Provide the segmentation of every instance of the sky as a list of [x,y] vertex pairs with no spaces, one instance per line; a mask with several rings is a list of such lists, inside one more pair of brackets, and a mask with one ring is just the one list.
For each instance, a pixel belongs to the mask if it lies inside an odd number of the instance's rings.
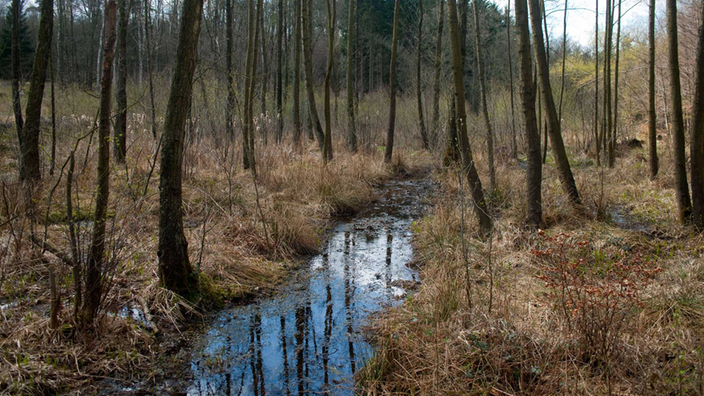
[[[595,20],[595,0],[568,0],[567,31],[568,39],[578,42],[583,46],[593,47]],[[623,0],[622,7],[623,14],[622,25],[622,32],[646,32],[648,24],[648,0]],[[546,12],[548,16],[548,28],[551,37],[562,37],[564,9],[564,0],[546,0]],[[599,0],[600,30],[603,30],[606,4],[606,0]],[[503,9],[509,0],[493,0],[497,5]],[[664,9],[657,7],[656,17],[664,14]],[[513,16],[514,2],[511,6]],[[664,5],[662,1],[657,2]]]

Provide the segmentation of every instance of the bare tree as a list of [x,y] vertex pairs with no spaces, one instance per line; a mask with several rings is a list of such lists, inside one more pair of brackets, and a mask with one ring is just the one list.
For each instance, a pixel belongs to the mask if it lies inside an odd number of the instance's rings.
[[129,13],[128,0],[118,0],[118,16],[116,62],[116,97],[117,113],[115,121],[115,127],[113,131],[114,157],[118,163],[124,163],[126,155],[127,115],[127,93],[126,89],[127,79],[127,33],[129,18]]
[[41,0],[41,16],[39,24],[37,43],[31,77],[25,114],[26,118],[22,131],[22,137],[20,141],[20,181],[40,180],[41,176],[40,152],[39,143],[42,104],[45,84],[52,44],[53,26],[53,0]]
[[436,43],[434,64],[433,87],[433,112],[431,126],[431,146],[434,146],[439,132],[439,116],[440,86],[442,54],[442,39],[444,19],[444,0],[438,0],[438,27],[436,37]]
[[321,153],[324,153],[324,132],[318,114],[314,93],[314,82],[312,58],[312,22],[311,18],[312,12],[312,4],[311,0],[301,0],[303,3],[303,19],[302,17],[303,28],[304,66],[306,78],[306,87],[308,99],[309,112]]
[[160,198],[159,219],[159,248],[158,252],[160,281],[162,285],[180,295],[191,298],[198,287],[198,279],[190,264],[188,254],[188,245],[183,228],[182,187],[182,166],[186,117],[192,92],[193,79],[197,60],[198,39],[200,34],[203,0],[184,0],[175,65],[165,120],[161,152]]
[[422,47],[422,34],[424,14],[423,7],[423,0],[418,0],[418,12],[419,16],[417,42],[416,65],[416,91],[418,112],[420,133],[421,133],[421,139],[424,149],[429,150],[429,144],[424,117],[422,97],[421,63]]
[[331,80],[334,69],[334,38],[335,14],[336,0],[326,0],[326,4],[328,25],[328,56],[324,90],[324,104],[325,126],[323,153],[323,163],[325,164],[332,159],[332,151],[331,134],[332,122],[330,106],[330,90]]
[[355,83],[353,74],[356,55],[354,50],[355,30],[355,10],[356,0],[348,0],[348,26],[347,49],[347,68],[346,72],[347,98],[348,132],[347,141],[350,152],[357,152],[356,122],[355,121]]
[[515,0],[516,26],[518,31],[521,91],[521,99],[523,110],[526,134],[527,148],[527,168],[526,179],[527,193],[526,200],[527,212],[526,223],[533,228],[538,228],[542,221],[542,202],[541,193],[542,173],[540,133],[536,117],[536,89],[533,79],[533,71],[531,53],[530,33],[528,21],[528,12],[526,0]]
[[233,112],[235,104],[235,95],[233,61],[233,19],[232,0],[227,0],[225,5],[226,23],[226,67],[227,94],[225,114],[226,122],[226,130],[227,138],[231,140],[234,136],[233,117]]
[[295,54],[294,67],[293,103],[293,119],[294,125],[293,138],[294,144],[297,148],[300,144],[301,132],[300,107],[300,84],[301,72],[300,68],[301,62],[301,19],[302,1],[296,1],[294,6],[295,8],[294,50]]
[[103,51],[100,96],[100,118],[98,132],[99,143],[97,173],[97,189],[95,201],[95,212],[93,233],[86,271],[86,291],[84,303],[80,314],[82,321],[86,324],[92,323],[98,312],[102,300],[103,272],[105,265],[106,226],[109,192],[110,170],[110,154],[111,98],[113,71],[113,63],[115,52],[117,7],[114,0],[106,0],[104,10]]
[[459,138],[461,149],[463,171],[466,175],[469,184],[471,188],[474,205],[474,209],[479,223],[479,230],[482,237],[490,235],[492,228],[492,221],[489,215],[487,204],[485,200],[481,182],[474,161],[467,133],[465,102],[464,75],[461,50],[460,30],[458,24],[457,8],[455,0],[448,0],[449,27],[452,59],[452,69],[454,89],[454,95],[456,99],[457,122],[459,131]]
[[573,205],[581,205],[581,201],[570,166],[562,137],[560,124],[558,119],[549,78],[549,66],[547,58],[545,46],[543,42],[543,31],[540,5],[538,0],[529,0],[531,25],[533,29],[533,40],[535,55],[536,53],[537,66],[548,127],[548,131],[559,174],[560,180],[564,191]]
[[[694,101],[693,106],[694,110],[691,134],[691,145],[690,149],[691,167],[691,181],[693,212],[693,223],[700,231],[704,230],[704,25],[700,24],[697,50],[696,73],[696,83]],[[700,21],[704,20],[704,8],[702,8],[702,15]]]
[[22,139],[24,122],[23,120],[20,97],[20,82],[21,78],[20,61],[20,48],[19,25],[21,9],[21,0],[12,0],[12,46],[11,57],[12,79],[12,97],[16,131],[20,147],[22,147]]
[[283,114],[283,53],[282,49],[283,45],[284,17],[284,6],[283,8],[284,0],[279,0],[278,5],[278,17],[277,40],[277,60],[276,83],[276,98],[277,120],[277,131],[275,139],[277,143],[281,143],[283,132],[284,123]]
[[685,151],[685,137],[681,93],[677,22],[677,0],[666,0],[667,22],[668,60],[670,79],[670,108],[672,125],[674,160],[675,188],[680,221],[687,224],[691,219],[692,210],[687,179],[687,167]]
[[[510,8],[511,1],[507,2],[506,15],[507,48],[507,56],[509,75],[510,93],[511,115],[512,152],[511,155],[513,159],[518,159],[518,149],[516,133],[515,116],[514,93],[514,84],[511,42],[511,33],[510,27],[511,25]],[[530,49],[530,42],[528,42],[528,46]]]
[[395,0],[394,14],[393,31],[390,66],[389,83],[390,87],[389,88],[390,99],[389,104],[390,108],[389,115],[389,123],[387,131],[387,135],[385,155],[385,162],[390,162],[392,158],[394,141],[396,109],[396,69],[397,57],[398,35],[398,27],[400,8],[400,0]]
[[651,181],[655,179],[659,170],[659,162],[657,150],[657,140],[656,117],[655,98],[656,94],[655,85],[655,0],[650,0],[649,5],[649,25],[648,29],[649,53],[649,67],[648,90],[649,94],[648,109],[648,126],[649,148],[649,163],[650,175]]
[[487,148],[487,157],[489,164],[490,186],[490,190],[492,194],[497,191],[495,166],[494,161],[494,139],[492,127],[487,104],[487,84],[486,80],[482,54],[482,46],[481,31],[479,21],[479,0],[473,0],[473,5],[475,30],[476,58],[477,68],[479,75],[481,102],[481,108],[486,130]]

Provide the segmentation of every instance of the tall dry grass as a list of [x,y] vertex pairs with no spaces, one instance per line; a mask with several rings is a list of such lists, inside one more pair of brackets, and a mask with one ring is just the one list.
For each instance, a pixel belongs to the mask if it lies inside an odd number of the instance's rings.
[[[585,356],[577,333],[570,329],[569,319],[551,297],[541,274],[546,264],[533,252],[546,246],[541,236],[525,230],[524,169],[517,163],[502,164],[498,170],[500,193],[491,199],[496,228],[490,241],[481,242],[473,237],[477,231],[467,191],[464,198],[456,170],[446,170],[435,174],[443,186],[434,210],[414,227],[414,237],[423,283],[418,293],[408,297],[402,306],[390,310],[371,326],[379,351],[357,376],[365,395],[402,394],[483,394],[506,395],[531,394],[700,394],[704,385],[704,359],[701,330],[704,320],[704,280],[701,263],[701,236],[677,223],[667,145],[661,148],[663,171],[655,182],[650,181],[643,149],[623,150],[614,169],[598,168],[591,157],[572,152],[573,169],[587,210],[575,214],[567,205],[550,158],[544,170],[543,203],[546,235],[568,234],[573,241],[584,241],[591,250],[583,264],[595,268],[638,257],[661,268],[642,291],[637,304],[617,309],[620,329],[614,331],[614,345],[605,362]],[[487,176],[480,155],[477,160],[483,177]],[[600,211],[606,217],[596,221]]]

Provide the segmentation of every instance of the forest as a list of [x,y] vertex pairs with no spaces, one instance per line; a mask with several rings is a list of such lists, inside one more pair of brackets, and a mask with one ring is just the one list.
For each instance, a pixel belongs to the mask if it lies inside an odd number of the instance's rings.
[[704,2],[695,0],[241,0],[1,0],[0,11],[0,394],[281,395],[704,395]]

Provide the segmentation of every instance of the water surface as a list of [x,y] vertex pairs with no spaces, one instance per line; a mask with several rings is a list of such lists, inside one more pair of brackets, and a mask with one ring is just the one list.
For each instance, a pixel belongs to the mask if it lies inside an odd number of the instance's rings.
[[278,293],[246,305],[222,311],[194,348],[191,366],[195,380],[187,390],[188,395],[232,395],[353,394],[353,375],[374,352],[361,329],[375,313],[390,305],[398,304],[411,286],[417,283],[417,273],[407,266],[413,255],[410,225],[422,212],[425,197],[432,186],[427,180],[412,181],[394,181],[382,189],[380,199],[356,217],[340,223],[334,228],[322,251],[299,270],[294,272]]

